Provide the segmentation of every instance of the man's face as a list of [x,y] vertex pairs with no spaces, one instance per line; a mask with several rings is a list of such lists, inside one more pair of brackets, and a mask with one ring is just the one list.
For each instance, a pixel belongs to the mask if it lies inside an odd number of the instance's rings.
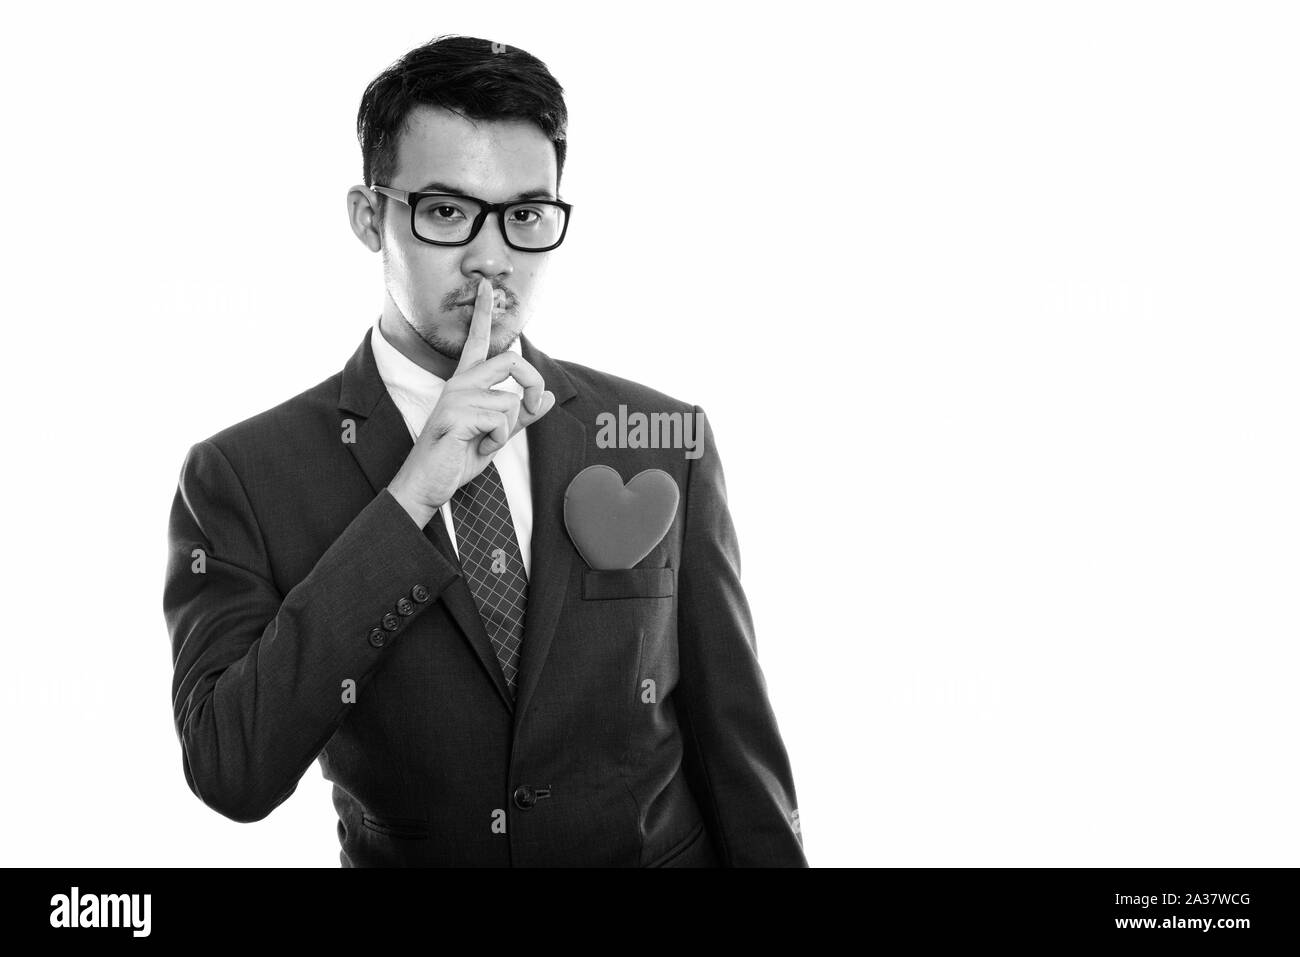
[[[526,252],[510,248],[503,239],[497,214],[489,215],[475,239],[463,246],[445,247],[424,243],[412,234],[409,207],[388,198],[382,233],[382,257],[388,297],[420,337],[438,353],[457,360],[465,343],[479,279],[486,276],[495,290],[490,356],[507,349],[525,328],[550,252]],[[418,106],[408,115],[407,126],[399,138],[397,170],[390,185],[397,189],[456,193],[498,203],[531,194],[528,198],[556,198],[557,168],[554,146],[538,127],[525,121],[471,121],[439,107]],[[545,189],[545,197],[532,193]]]

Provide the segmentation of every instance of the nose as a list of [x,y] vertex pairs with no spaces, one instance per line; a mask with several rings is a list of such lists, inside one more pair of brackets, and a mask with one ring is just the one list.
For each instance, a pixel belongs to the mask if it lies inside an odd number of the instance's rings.
[[508,276],[513,272],[513,262],[512,251],[505,241],[500,228],[498,217],[493,213],[487,217],[481,229],[472,241],[464,247],[462,262],[462,273],[476,281],[480,275],[494,283],[499,277]]

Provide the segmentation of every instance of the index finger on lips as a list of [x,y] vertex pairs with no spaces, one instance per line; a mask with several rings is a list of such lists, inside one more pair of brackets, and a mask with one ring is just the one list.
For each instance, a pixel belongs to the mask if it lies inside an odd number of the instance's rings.
[[493,306],[493,295],[491,283],[485,278],[481,278],[478,286],[473,313],[468,332],[456,372],[460,373],[486,360],[489,349]]

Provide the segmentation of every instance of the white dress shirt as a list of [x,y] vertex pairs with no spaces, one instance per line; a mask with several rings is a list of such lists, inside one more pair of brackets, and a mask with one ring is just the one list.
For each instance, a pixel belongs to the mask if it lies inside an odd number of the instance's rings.
[[[404,418],[413,441],[419,436],[445,385],[445,380],[426,370],[405,356],[384,337],[377,319],[371,333],[371,346],[379,373],[391,397]],[[520,430],[492,458],[501,478],[526,574],[531,576],[531,539],[532,517],[529,457],[526,430]],[[449,537],[459,557],[458,545],[449,500],[440,509]],[[522,395],[523,388],[511,377],[495,387]],[[522,355],[517,338],[509,349]]]

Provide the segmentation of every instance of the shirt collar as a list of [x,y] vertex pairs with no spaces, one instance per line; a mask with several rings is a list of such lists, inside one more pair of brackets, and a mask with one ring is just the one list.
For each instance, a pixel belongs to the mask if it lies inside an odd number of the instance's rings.
[[[447,381],[425,369],[407,357],[386,339],[380,328],[380,322],[377,318],[371,332],[371,347],[381,379],[390,390],[397,389],[414,397],[436,401]],[[523,390],[512,377],[494,387],[509,389],[521,395]],[[522,356],[520,340],[518,336],[508,349]]]

